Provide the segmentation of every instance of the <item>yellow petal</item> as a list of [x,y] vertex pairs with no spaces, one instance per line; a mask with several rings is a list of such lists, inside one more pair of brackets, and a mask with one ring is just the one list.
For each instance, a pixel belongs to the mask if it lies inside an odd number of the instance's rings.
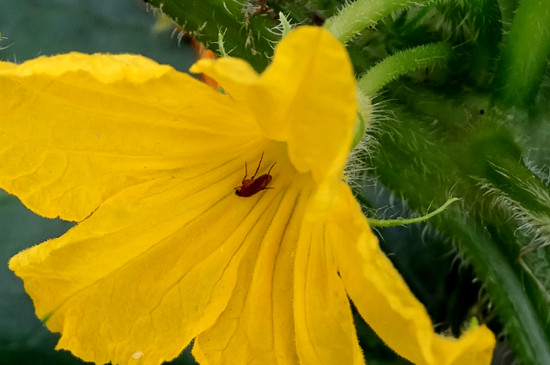
[[333,251],[342,248],[332,246],[327,236],[325,222],[320,222],[316,219],[312,221],[306,213],[297,248],[295,274],[295,303],[296,343],[301,364],[333,364],[364,364],[364,358],[357,339],[350,306],[342,281],[338,274],[334,258]]
[[0,125],[0,187],[17,196],[32,210],[44,216],[80,221],[101,205],[103,201],[125,187],[148,180],[171,175],[173,170],[192,164],[200,155],[203,160],[215,159],[217,155],[232,154],[254,144],[261,135],[250,114],[231,100],[188,76],[139,56],[86,55],[73,53],[54,57],[43,57],[18,65],[0,62],[0,116],[7,116]]
[[424,307],[412,294],[402,278],[381,250],[348,187],[342,184],[341,192],[333,202],[333,224],[327,229],[333,243],[338,270],[344,282],[346,290],[361,315],[373,330],[397,353],[416,364],[443,365],[459,364],[486,365],[490,363],[495,341],[493,334],[484,326],[472,329],[459,339],[447,338],[434,333],[432,324]]
[[213,324],[228,302],[236,282],[240,261],[249,244],[256,243],[257,236],[248,236],[270,201],[266,199],[257,202],[237,197],[231,187],[242,177],[242,161],[236,160],[213,165],[209,164],[188,172],[185,176],[155,180],[125,189],[107,201],[89,218],[58,239],[48,241],[18,254],[10,262],[10,268],[24,280],[26,290],[33,299],[38,317],[44,319],[50,330],[63,333],[57,347],[67,349],[84,360],[99,363],[128,363],[136,359],[136,363],[159,364],[178,355],[193,338]]
[[[257,242],[250,245],[239,270],[239,279],[230,302],[215,324],[196,339],[193,351],[195,358],[202,364],[221,364],[225,363],[250,364],[364,364],[364,359],[357,340],[349,302],[334,262],[332,250],[324,236],[325,221],[313,219],[308,213],[316,201],[313,197],[316,185],[309,175],[297,174],[291,164],[282,157],[277,156],[278,176],[273,177],[276,188],[258,199],[270,199],[267,210],[260,213],[261,217],[249,234]],[[274,155],[273,150],[268,148],[269,155]]]
[[239,280],[227,308],[221,315],[215,325],[196,339],[193,351],[196,360],[202,364],[292,364],[298,363],[294,339],[293,299],[292,290],[294,278],[294,261],[297,239],[308,196],[300,184],[293,184],[287,187],[281,187],[281,179],[277,179],[277,191],[271,191],[260,199],[270,199],[267,210],[260,213],[262,217],[249,234],[256,242],[250,245],[239,271]]
[[446,358],[445,364],[462,365],[491,364],[495,342],[494,334],[485,326],[471,328],[462,334],[459,340],[441,336],[437,336],[434,340],[433,349],[436,354],[435,359]]
[[268,138],[288,143],[289,156],[296,169],[300,172],[312,172],[314,177],[318,181],[328,176],[340,173],[345,163],[350,147],[357,109],[355,80],[351,64],[344,46],[323,28],[303,26],[290,33],[276,46],[274,59],[272,63],[260,77],[243,61],[232,59],[206,60],[199,61],[191,70],[205,73],[216,80],[229,94],[246,103],[255,116],[258,123]]
[[245,60],[228,57],[216,59],[201,59],[191,66],[190,71],[194,73],[204,73],[215,80],[221,85],[225,92],[235,99],[244,102],[250,93],[249,88],[259,81],[259,75]]
[[274,61],[263,74],[261,83],[250,97],[250,102],[262,128],[274,139],[282,139],[287,140],[290,158],[299,172],[312,172],[315,179],[319,182],[323,177],[341,173],[349,151],[357,110],[355,81],[351,64],[344,46],[323,28],[311,27],[301,27],[285,37],[276,48]]

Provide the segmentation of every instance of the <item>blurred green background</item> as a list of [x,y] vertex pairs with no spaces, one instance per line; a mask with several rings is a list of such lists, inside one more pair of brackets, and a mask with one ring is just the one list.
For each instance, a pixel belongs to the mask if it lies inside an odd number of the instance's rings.
[[[19,63],[38,56],[75,51],[87,52],[138,53],[183,71],[188,69],[195,59],[194,53],[183,41],[180,45],[169,29],[161,33],[152,31],[156,20],[155,14],[140,0],[113,1],[107,0],[84,1],[80,0],[0,0],[0,32],[4,38],[0,44],[0,59]],[[22,282],[8,270],[7,263],[10,257],[22,249],[60,235],[71,227],[71,223],[40,218],[25,209],[17,199],[0,190],[0,364],[83,364],[66,352],[53,350],[59,335],[50,333],[34,315],[32,303],[23,290]],[[436,326],[442,330],[449,329],[458,332],[464,320],[471,315],[480,293],[470,268],[461,259],[444,237],[426,225],[412,225],[405,227],[378,230],[382,247],[403,275],[416,295],[426,306]],[[369,365],[378,364],[408,364],[382,344],[362,320],[356,315],[357,331]],[[402,203],[373,181],[367,181],[363,192],[376,207],[384,211],[386,217],[403,217],[411,214]],[[194,364],[188,351],[171,363],[176,364]],[[499,358],[494,364],[507,362]]]

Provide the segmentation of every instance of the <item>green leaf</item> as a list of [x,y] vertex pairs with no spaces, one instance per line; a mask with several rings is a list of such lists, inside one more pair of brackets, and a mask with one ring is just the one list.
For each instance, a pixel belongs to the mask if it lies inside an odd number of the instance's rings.
[[213,0],[196,1],[192,0],[147,0],[148,3],[161,11],[181,27],[180,35],[187,34],[201,42],[208,48],[220,54],[218,43],[218,33],[222,33],[225,51],[231,56],[246,59],[258,71],[262,71],[267,65],[273,53],[273,46],[280,38],[281,31],[276,28],[279,24],[278,14],[268,7],[264,7],[259,3],[230,0],[221,1]]

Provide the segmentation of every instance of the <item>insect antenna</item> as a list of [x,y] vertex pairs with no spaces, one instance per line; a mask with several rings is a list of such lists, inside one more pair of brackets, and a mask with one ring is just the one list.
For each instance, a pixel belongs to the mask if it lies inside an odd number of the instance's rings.
[[274,162],[269,169],[267,173],[267,175],[270,175],[270,173],[272,169],[276,163],[277,162]]
[[259,163],[255,172],[251,179],[253,180],[256,176],[258,172],[261,165],[262,160],[263,158],[264,152],[262,152],[259,162]]

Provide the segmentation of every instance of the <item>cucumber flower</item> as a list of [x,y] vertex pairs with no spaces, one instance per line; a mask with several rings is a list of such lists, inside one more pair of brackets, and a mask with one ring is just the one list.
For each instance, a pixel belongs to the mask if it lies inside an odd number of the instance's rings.
[[417,364],[490,364],[495,336],[485,326],[473,326],[458,339],[436,334],[427,313],[382,251],[350,189],[342,179],[352,137],[357,110],[355,78],[345,48],[323,28],[299,27],[278,43],[272,65],[259,75],[243,60],[228,58],[199,60],[190,70],[212,77],[226,92],[221,93],[185,74],[137,55],[71,54],[39,58],[20,64],[0,62],[0,187],[17,197],[36,214],[77,222],[66,234],[18,253],[8,265],[21,279],[35,306],[36,314],[51,331],[62,333],[56,348],[68,350],[86,362],[122,364],[158,364],[176,357],[193,341],[193,355],[202,364],[364,364],[364,358],[357,339],[350,301],[373,329],[395,352]]

